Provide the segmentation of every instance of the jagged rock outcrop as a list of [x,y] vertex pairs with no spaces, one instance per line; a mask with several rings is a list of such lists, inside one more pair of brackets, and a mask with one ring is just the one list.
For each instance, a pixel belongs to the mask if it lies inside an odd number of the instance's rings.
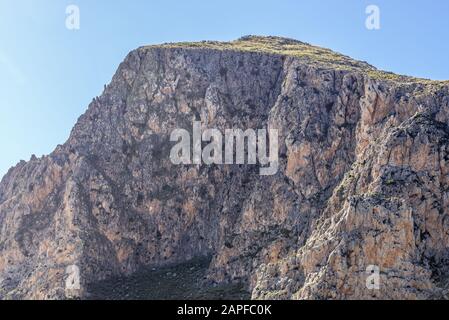
[[[101,96],[93,100],[85,114],[80,117],[67,142],[48,156],[20,163],[6,174],[0,185],[0,298],[62,299],[70,296],[65,287],[66,267],[73,265],[80,267],[81,287],[75,295],[82,298],[87,296],[87,284],[122,274],[131,274],[143,266],[163,266],[205,256],[213,256],[207,281],[245,283],[255,299],[357,299],[386,298],[417,299],[443,296],[449,256],[449,84],[399,76],[379,71],[365,63],[294,40],[272,37],[246,37],[230,43],[211,42],[171,44],[139,48],[128,55]],[[170,133],[177,128],[191,129],[193,120],[201,120],[203,128],[275,128],[279,130],[279,172],[272,176],[260,176],[257,165],[173,165],[170,160]],[[380,291],[366,288],[366,270],[371,264],[380,268]]]

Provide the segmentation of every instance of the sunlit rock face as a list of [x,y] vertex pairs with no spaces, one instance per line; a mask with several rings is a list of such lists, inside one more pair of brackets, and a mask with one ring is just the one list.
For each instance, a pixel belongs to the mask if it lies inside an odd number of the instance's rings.
[[[231,43],[174,44],[139,48],[128,55],[101,96],[94,99],[73,129],[69,140],[48,156],[20,163],[9,171],[0,184],[0,298],[57,299],[88,296],[88,284],[121,275],[129,275],[146,266],[159,267],[185,262],[198,257],[212,257],[205,282],[243,283],[256,299],[421,299],[444,296],[449,261],[449,84],[385,74],[364,63],[293,40],[270,37],[246,37]],[[279,133],[279,171],[274,176],[261,176],[257,165],[174,165],[170,160],[170,132],[180,128],[191,130],[193,121],[201,121],[203,128],[277,129]],[[67,289],[68,266],[78,266],[80,273],[80,289]],[[379,290],[367,287],[368,266],[376,266],[380,269]]]

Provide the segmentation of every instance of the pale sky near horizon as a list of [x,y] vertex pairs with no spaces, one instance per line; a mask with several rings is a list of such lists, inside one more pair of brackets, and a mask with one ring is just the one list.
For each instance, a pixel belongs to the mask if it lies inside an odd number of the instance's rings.
[[[104,84],[108,83],[120,63],[129,51],[142,45],[167,42],[209,40],[232,40],[248,34],[285,36],[329,48],[357,59],[366,61],[379,68],[397,73],[439,80],[449,80],[448,54],[449,50],[449,1],[445,0],[319,0],[245,0],[210,1],[92,0],[0,0],[0,141],[1,145],[0,178],[14,165],[21,160],[28,160],[33,153],[39,156],[50,153],[59,144],[64,143],[77,119],[85,110],[92,98],[101,94]],[[380,9],[380,30],[368,30],[365,26],[366,15],[365,10],[368,5],[377,5]],[[72,3],[80,8],[80,30],[73,31],[66,28],[66,7]]]

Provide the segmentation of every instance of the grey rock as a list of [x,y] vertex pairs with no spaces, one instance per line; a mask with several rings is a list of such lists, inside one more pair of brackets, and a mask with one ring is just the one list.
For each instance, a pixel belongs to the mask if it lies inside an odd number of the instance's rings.
[[[73,265],[80,267],[81,289],[76,292],[77,297],[86,298],[88,284],[119,276],[129,276],[142,267],[157,268],[213,255],[206,278],[215,283],[245,283],[255,299],[379,299],[383,298],[426,299],[442,292],[447,274],[449,239],[449,83],[417,79],[381,72],[363,62],[294,40],[272,37],[249,36],[230,43],[213,42],[170,44],[138,48],[128,55],[101,96],[93,100],[85,114],[79,118],[67,142],[45,157],[21,162],[7,173],[0,183],[0,297],[4,299],[68,299],[65,284],[67,267]],[[211,128],[276,128],[280,130],[280,170],[275,176],[261,177],[256,166],[175,166],[170,161],[170,133],[177,128],[190,129],[194,119]],[[380,291],[366,288],[366,267],[376,264],[381,270]]]

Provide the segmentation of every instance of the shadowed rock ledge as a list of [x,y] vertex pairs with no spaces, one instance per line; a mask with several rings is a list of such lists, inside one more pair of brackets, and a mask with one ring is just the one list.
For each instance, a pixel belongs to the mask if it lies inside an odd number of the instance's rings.
[[[249,36],[230,43],[212,42],[168,44],[138,48],[128,55],[101,96],[94,99],[85,114],[80,117],[67,141],[48,156],[20,163],[7,173],[0,183],[0,299],[62,299],[72,296],[66,291],[67,267],[74,265],[80,268],[81,288],[75,294],[79,299],[88,297],[90,284],[130,276],[143,268],[161,268],[185,263],[195,258],[213,256],[205,275],[208,285],[236,284],[250,291],[254,299],[422,299],[445,296],[449,261],[449,83],[394,75],[336,53],[291,39]],[[280,157],[279,172],[273,176],[261,177],[257,166],[175,166],[170,161],[170,133],[177,128],[191,129],[193,120],[201,120],[204,128],[275,128],[279,130]],[[380,268],[380,291],[366,288],[366,270],[371,264]]]

